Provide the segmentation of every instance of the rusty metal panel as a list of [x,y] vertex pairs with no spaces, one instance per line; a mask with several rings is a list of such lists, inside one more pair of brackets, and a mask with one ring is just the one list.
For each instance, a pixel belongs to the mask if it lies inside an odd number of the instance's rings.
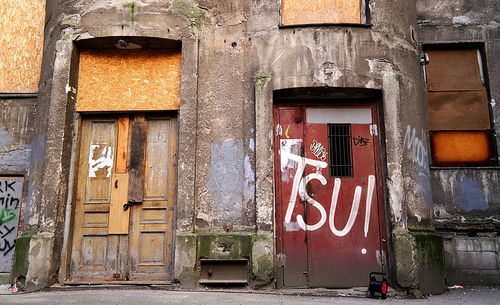
[[317,0],[313,1],[301,0],[282,0],[282,25],[289,25],[313,24],[332,23],[352,23],[357,24],[361,23],[361,0]]
[[0,40],[0,92],[7,93],[37,93],[40,76],[44,35],[45,13],[45,1],[35,0],[11,1],[13,0],[0,0],[0,27],[1,31]]
[[277,109],[275,112],[275,118],[277,134],[275,145],[276,166],[277,200],[276,216],[277,236],[278,238],[277,245],[279,265],[281,266],[283,272],[277,271],[283,278],[280,284],[285,287],[307,287],[307,252],[306,235],[305,231],[301,229],[297,221],[297,217],[304,214],[305,203],[297,197],[298,183],[302,177],[301,169],[293,158],[300,158],[304,149],[302,144],[304,133],[303,127],[304,115],[299,107],[292,109]]
[[484,91],[440,92],[427,92],[429,127],[432,130],[483,130],[491,128],[489,109],[486,92]]
[[17,237],[18,226],[22,200],[23,177],[0,177],[0,272],[11,272],[12,262],[15,246],[15,241]]
[[439,165],[447,166],[454,165],[458,166],[465,165],[488,165],[494,162],[492,147],[492,139],[489,131],[432,131],[430,136],[432,153],[433,165]]
[[437,50],[427,51],[429,58],[429,63],[426,68],[428,83],[428,91],[434,91],[475,90],[484,90],[484,86],[481,79],[481,73],[478,58],[478,53],[476,49],[460,50]]
[[140,121],[136,120],[132,124],[130,158],[129,169],[128,202],[142,202],[144,198],[144,181],[145,161],[144,159],[145,155],[146,133],[146,123],[144,120]]
[[[377,137],[370,132],[371,124],[367,123],[337,124],[312,124],[306,123],[304,146],[306,159],[325,162],[326,168],[311,166],[306,167],[306,182],[312,178],[306,186],[306,191],[309,197],[306,223],[310,226],[308,232],[308,251],[309,287],[349,287],[366,285],[366,275],[372,271],[381,271],[377,256],[380,251],[380,233],[376,184],[375,146],[378,142]],[[372,118],[371,108],[366,108]],[[352,107],[352,113],[360,110]],[[326,154],[328,158],[322,158]]]
[[[371,118],[367,123],[342,123],[338,131],[342,133],[340,140],[331,133],[333,124],[321,123],[310,124],[308,120],[316,122],[311,116],[306,117],[305,113],[307,109],[296,107],[278,109],[275,113],[278,123],[276,127],[278,141],[276,155],[280,157],[275,166],[280,169],[275,178],[278,184],[276,221],[278,228],[279,257],[283,266],[283,286],[288,287],[304,286],[313,287],[349,287],[366,285],[367,275],[370,271],[381,271],[380,261],[382,250],[381,240],[383,217],[380,213],[381,201],[376,179],[380,173],[376,160],[379,156],[376,146],[378,142],[378,134],[372,131],[377,119],[372,106],[366,106]],[[343,114],[354,119],[359,108],[353,108],[352,113]],[[334,167],[349,166],[350,170],[338,170]],[[320,108],[327,112],[334,112],[336,108]],[[343,107],[338,111],[348,112],[349,108]]]
[[178,110],[180,103],[180,78],[181,56],[180,51],[164,50],[83,50],[80,54],[80,63],[76,111],[127,111],[166,110]]

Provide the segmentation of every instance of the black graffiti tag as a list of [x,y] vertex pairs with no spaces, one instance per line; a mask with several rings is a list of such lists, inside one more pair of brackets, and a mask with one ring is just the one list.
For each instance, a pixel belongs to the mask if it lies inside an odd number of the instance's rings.
[[356,146],[367,146],[369,144],[369,140],[370,139],[359,136],[355,138],[353,136],[352,140],[353,138],[353,144]]
[[14,239],[12,246],[9,241],[9,240],[4,239],[3,242],[3,246],[1,246],[1,240],[0,243],[0,253],[4,252],[3,253],[3,255],[6,256],[9,252],[15,248],[15,241]]

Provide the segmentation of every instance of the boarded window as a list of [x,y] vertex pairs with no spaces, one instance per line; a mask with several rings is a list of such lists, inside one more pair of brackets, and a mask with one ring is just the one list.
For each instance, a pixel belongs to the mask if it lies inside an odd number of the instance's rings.
[[0,93],[36,93],[38,90],[42,58],[45,16],[45,1],[35,0],[0,0],[0,27],[1,31],[0,36]]
[[302,0],[282,0],[282,24],[285,25],[323,24],[328,23],[349,23],[358,24],[362,22],[362,0],[316,0],[312,1]]
[[487,93],[484,83],[480,51],[476,49],[463,49],[459,50],[437,50],[427,51],[429,62],[426,68],[428,112],[433,165],[438,166],[463,166],[490,165],[495,163],[495,157]]
[[179,110],[180,98],[180,79],[181,55],[180,51],[153,49],[151,50],[83,50],[80,55],[80,63],[77,100],[77,111],[137,111],[160,110]]

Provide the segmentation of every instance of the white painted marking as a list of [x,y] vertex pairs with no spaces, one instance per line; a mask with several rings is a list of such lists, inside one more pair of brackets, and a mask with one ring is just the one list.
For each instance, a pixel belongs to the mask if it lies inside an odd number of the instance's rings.
[[285,231],[289,232],[293,232],[300,231],[302,229],[298,222],[288,222],[290,223],[284,222],[284,225]]
[[338,230],[335,226],[334,222],[334,218],[338,200],[338,194],[340,190],[341,182],[341,178],[335,178],[334,189],[332,194],[332,198],[330,210],[329,221],[330,230],[337,236],[344,236],[349,233],[352,228],[354,224],[355,219],[358,213],[362,188],[360,186],[356,186],[353,198],[353,201],[350,214],[347,222],[345,226],[342,230]]
[[366,201],[366,208],[365,217],[364,232],[366,238],[368,233],[369,228],[371,212],[372,200],[375,183],[375,178],[373,175],[369,175],[368,178],[368,185]]
[[314,155],[322,161],[325,161],[326,158],[328,153],[325,147],[319,141],[315,140],[314,139],[310,146],[310,149],[313,154]]
[[367,251],[364,247],[362,250],[361,248],[361,252],[364,256],[367,252]]
[[[304,178],[302,176],[306,165],[310,165],[321,168],[327,168],[327,163],[322,161],[304,158],[292,153],[292,146],[298,145],[299,149],[302,139],[282,139],[280,142],[280,163],[282,171],[286,170],[288,166],[289,160],[295,161],[297,163],[297,167],[292,187],[292,191],[290,197],[289,203],[285,217],[285,222],[290,223],[291,219],[295,206],[296,200],[301,182]],[[301,198],[306,198],[302,193]],[[321,176],[320,173],[316,175]]]
[[307,231],[313,231],[318,229],[323,226],[326,221],[327,215],[326,217],[326,212],[323,206],[318,202],[309,196],[306,191],[306,186],[310,181],[315,179],[320,181],[322,185],[327,185],[327,180],[323,175],[315,173],[311,173],[305,177],[306,178],[301,180],[299,188],[300,190],[299,195],[302,200],[306,200],[308,202],[314,207],[319,210],[321,217],[317,223],[313,225],[306,225],[301,214],[297,215],[297,222],[301,228]]
[[[107,178],[111,177],[111,172],[113,164],[113,154],[112,147],[108,145],[102,145],[98,144],[98,145],[90,145],[89,162],[89,177],[96,178],[96,172],[99,170],[107,167],[107,172],[106,176]],[[106,146],[102,150],[100,156],[95,156],[96,150],[97,148],[101,148],[102,146]]]
[[371,124],[372,120],[371,109],[369,108],[307,108],[306,111],[306,117],[307,123],[312,124],[327,124],[331,123],[354,124]]

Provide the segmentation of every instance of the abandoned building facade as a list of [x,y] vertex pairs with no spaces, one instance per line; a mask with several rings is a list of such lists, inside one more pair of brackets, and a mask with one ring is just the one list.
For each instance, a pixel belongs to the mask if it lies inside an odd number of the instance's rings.
[[32,291],[54,284],[108,283],[175,284],[185,288],[218,285],[247,285],[253,288],[298,288],[367,286],[369,272],[384,272],[392,288],[438,294],[449,284],[500,285],[500,168],[499,164],[500,102],[500,2],[493,0],[464,1],[305,0],[174,0],[14,1],[0,0],[0,68],[0,279]]

